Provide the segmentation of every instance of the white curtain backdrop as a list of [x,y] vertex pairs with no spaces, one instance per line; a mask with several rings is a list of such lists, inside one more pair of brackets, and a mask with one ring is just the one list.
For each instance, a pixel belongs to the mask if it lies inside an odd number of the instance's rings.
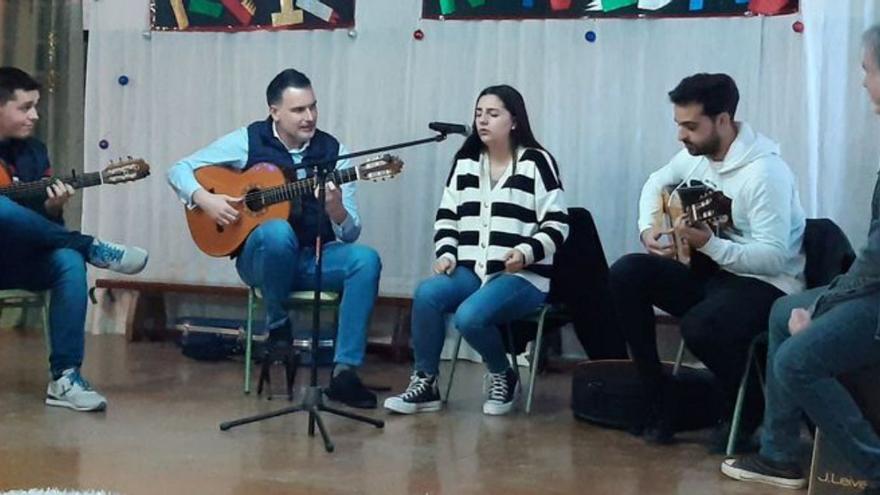
[[[311,77],[319,100],[319,125],[355,150],[428,136],[427,121],[470,122],[476,94],[488,84],[509,83],[523,92],[537,137],[558,159],[569,204],[587,207],[594,214],[609,261],[639,248],[636,229],[637,199],[644,179],[679,150],[667,92],[683,77],[696,72],[727,72],[736,79],[742,96],[738,117],[781,143],[784,156],[799,178],[803,204],[811,215],[829,216],[839,222],[857,246],[864,241],[878,153],[876,121],[861,87],[859,44],[861,31],[877,19],[873,0],[802,0],[801,15],[735,18],[517,21],[424,21],[419,18],[421,2],[413,0],[374,0],[357,2],[356,31],[218,33],[149,33],[147,0],[87,1],[89,36],[86,97],[85,160],[87,172],[118,155],[143,156],[153,164],[153,176],[139,183],[85,192],[83,230],[106,238],[144,246],[151,251],[150,263],[139,279],[216,284],[239,284],[232,262],[206,257],[195,248],[186,229],[182,207],[166,184],[164,174],[171,164],[228,131],[266,116],[265,85],[281,68],[296,67]],[[409,296],[419,280],[428,275],[432,254],[432,221],[450,161],[462,138],[452,137],[446,143],[401,151],[407,166],[394,182],[359,185],[359,200],[364,226],[361,241],[377,248],[383,258],[382,294]],[[792,23],[801,18],[806,26],[804,34],[793,32]],[[595,44],[583,40],[588,29],[597,33]],[[424,41],[413,40],[415,29],[424,30]],[[127,87],[117,83],[120,74],[131,78]],[[97,147],[102,138],[110,142],[107,151]]]

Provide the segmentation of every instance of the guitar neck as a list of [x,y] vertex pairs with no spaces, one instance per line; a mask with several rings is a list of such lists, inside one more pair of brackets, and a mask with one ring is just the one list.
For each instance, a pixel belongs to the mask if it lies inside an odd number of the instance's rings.
[[45,178],[37,181],[20,183],[16,183],[6,186],[0,187],[0,196],[4,196],[14,199],[26,199],[36,197],[47,197],[46,188],[57,180],[70,185],[75,189],[90,187],[99,185],[103,183],[103,178],[101,172],[92,172],[69,177],[59,178]]
[[[251,194],[258,194],[260,202],[263,206],[267,206],[281,202],[293,200],[294,198],[308,194],[312,194],[317,186],[317,177],[310,177],[270,188],[263,189]],[[353,167],[340,170],[335,170],[326,174],[326,181],[331,181],[338,185],[358,180],[357,169]]]

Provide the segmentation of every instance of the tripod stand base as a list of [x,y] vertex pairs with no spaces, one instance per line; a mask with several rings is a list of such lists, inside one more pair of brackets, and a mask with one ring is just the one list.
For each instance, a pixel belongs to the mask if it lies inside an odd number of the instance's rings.
[[306,388],[304,399],[299,405],[285,408],[275,411],[226,422],[220,424],[221,431],[226,431],[234,427],[275,417],[302,411],[309,413],[309,436],[314,436],[316,424],[324,442],[325,449],[328,453],[334,451],[335,447],[331,440],[319,412],[325,412],[372,425],[378,428],[384,428],[384,421],[363,416],[324,405],[322,388],[315,386]]

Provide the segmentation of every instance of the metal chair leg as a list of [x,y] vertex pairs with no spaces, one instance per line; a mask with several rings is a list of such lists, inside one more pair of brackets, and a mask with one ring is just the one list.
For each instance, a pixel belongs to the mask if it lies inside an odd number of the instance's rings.
[[746,366],[739,385],[735,407],[731,423],[729,436],[726,449],[726,455],[730,456],[734,454],[736,440],[738,432],[748,384],[750,374],[755,353],[755,342],[753,341],[749,346],[748,350]]
[[537,375],[537,371],[543,348],[543,334],[546,314],[549,308],[545,307],[540,313],[533,355],[530,361],[530,380],[527,395],[525,413],[530,415]]
[[255,304],[254,289],[250,288],[248,292],[248,301],[245,342],[245,360],[244,393],[249,395],[251,382],[252,360],[253,330],[254,304]]
[[447,383],[446,393],[443,402],[444,404],[448,402],[451,392],[455,370],[458,358],[458,356],[461,344],[463,338],[460,332],[457,337],[454,349],[451,360],[451,366],[449,376]]
[[685,344],[684,339],[682,339],[679,346],[676,357],[672,373],[673,376],[677,376],[680,370],[682,364],[685,348]]

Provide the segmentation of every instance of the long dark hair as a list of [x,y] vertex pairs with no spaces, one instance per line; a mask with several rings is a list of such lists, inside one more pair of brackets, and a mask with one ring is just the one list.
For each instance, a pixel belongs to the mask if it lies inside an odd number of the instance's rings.
[[[501,100],[508,112],[510,112],[515,126],[510,133],[510,142],[512,154],[516,158],[515,151],[520,146],[540,149],[546,151],[544,147],[536,140],[531,128],[523,97],[516,89],[508,85],[497,85],[488,87],[481,91],[477,98],[477,103],[484,95],[494,95]],[[476,118],[473,119],[472,131],[456,154],[455,160],[464,157],[477,158],[486,147],[477,133]]]

